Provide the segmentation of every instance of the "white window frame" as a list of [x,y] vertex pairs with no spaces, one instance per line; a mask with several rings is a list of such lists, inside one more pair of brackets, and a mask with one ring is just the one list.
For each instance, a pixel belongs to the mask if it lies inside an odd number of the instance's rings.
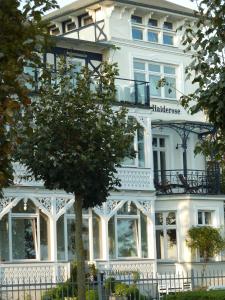
[[[203,210],[199,209],[197,212],[197,226],[201,227],[202,226],[213,226],[213,213],[215,213],[211,210]],[[205,221],[205,213],[210,213],[211,215],[211,222],[210,224],[206,224]],[[198,221],[198,214],[201,213],[202,215],[202,224],[199,224]]]
[[[172,211],[156,211],[155,214],[160,213],[164,214],[163,215],[163,224],[161,225],[156,225],[155,223],[155,231],[160,230],[164,231],[163,232],[164,240],[163,246],[164,254],[164,258],[159,259],[158,257],[157,259],[157,248],[156,251],[156,259],[159,261],[176,261],[178,258],[178,243],[177,218],[177,212],[174,210],[170,210]],[[169,229],[175,229],[176,231],[176,249],[177,247],[176,254],[176,258],[174,259],[169,258],[168,255],[168,249],[167,247],[168,243],[167,234],[167,230],[171,230]],[[166,218],[168,213],[171,213],[169,212],[174,212],[175,214],[176,225],[167,225],[166,222]],[[156,235],[155,233],[155,237],[156,239]]]
[[[166,97],[165,94],[165,90],[169,87],[167,86],[166,86],[159,88],[161,91],[161,95],[151,95],[151,86],[150,89],[150,97],[153,98],[160,99],[164,99],[173,101],[177,100],[177,85],[178,79],[177,81],[178,66],[170,63],[164,63],[153,61],[147,61],[139,59],[134,58],[133,61],[133,65],[134,67],[134,62],[144,63],[145,67],[145,69],[144,70],[133,68],[133,73],[140,73],[145,74],[145,81],[148,82],[150,81],[150,75],[157,76],[161,79],[166,77],[175,79],[175,88],[171,88],[175,90],[175,98],[173,97]],[[160,71],[158,72],[150,71],[148,67],[150,64],[160,66]],[[171,67],[175,69],[175,74],[168,74],[164,72],[164,67]]]

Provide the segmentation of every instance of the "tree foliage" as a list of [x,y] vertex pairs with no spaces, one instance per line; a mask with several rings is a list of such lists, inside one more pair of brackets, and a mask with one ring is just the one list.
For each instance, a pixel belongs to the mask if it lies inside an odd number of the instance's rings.
[[13,151],[17,144],[16,127],[15,114],[30,103],[29,96],[29,91],[25,85],[26,80],[23,73],[24,67],[27,63],[36,65],[40,63],[39,57],[36,53],[45,45],[47,36],[46,23],[41,19],[43,14],[50,9],[57,7],[56,0],[27,0],[22,8],[20,8],[22,0],[1,0],[0,3],[0,66],[0,190],[11,182],[13,178],[12,173],[11,159]]
[[66,61],[62,60],[59,64],[57,74],[52,74],[46,69],[41,80],[40,94],[35,98],[23,119],[21,134],[22,143],[18,152],[17,158],[24,164],[36,180],[42,180],[47,189],[62,189],[75,195],[75,202],[74,207],[76,216],[75,231],[75,241],[77,265],[79,275],[78,280],[78,300],[85,299],[84,254],[82,242],[82,209],[102,204],[106,199],[111,189],[120,184],[116,174],[116,167],[120,166],[121,160],[126,156],[134,155],[133,151],[128,150],[132,142],[136,123],[127,119],[127,109],[113,106],[116,94],[114,79],[117,74],[116,65],[102,64],[99,78],[93,78],[89,70],[85,68],[78,74],[74,74],[72,68],[67,65]]
[[193,250],[199,250],[200,257],[203,257],[205,263],[207,263],[208,262],[210,258],[214,257],[216,255],[225,248],[225,241],[223,237],[221,235],[219,229],[208,226],[203,226],[199,227],[193,227],[188,231],[187,242],[188,247],[189,247]]
[[[208,121],[214,123],[217,132],[214,136],[205,140],[202,146],[202,151],[210,151],[212,144],[213,146],[213,151],[217,153],[217,158],[224,158],[225,148],[225,112],[224,108],[225,94],[225,4],[224,0],[195,0],[198,7],[195,21],[187,22],[183,28],[185,28],[182,44],[183,43],[186,52],[192,53],[192,61],[186,70],[187,78],[194,78],[191,83],[196,84],[197,89],[192,93],[188,95],[183,95],[181,98],[182,103],[186,108],[190,108],[191,112],[195,113],[199,111],[204,111],[208,117]],[[213,138],[214,144],[211,143]]]

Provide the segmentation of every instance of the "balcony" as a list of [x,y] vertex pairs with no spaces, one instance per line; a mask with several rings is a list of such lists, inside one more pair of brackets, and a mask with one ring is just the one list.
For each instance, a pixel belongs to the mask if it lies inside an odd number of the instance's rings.
[[150,89],[149,82],[142,81],[136,80],[131,80],[123,78],[116,78],[115,80],[115,84],[117,92],[116,96],[116,100],[123,103],[131,105],[140,106],[150,107]]
[[222,189],[222,179],[219,170],[208,171],[202,170],[197,170],[187,169],[184,177],[184,169],[177,169],[175,170],[161,170],[157,172],[154,172],[154,183],[156,191],[158,195],[162,194],[166,195],[167,194],[207,194],[212,195],[219,194],[223,193]]
[[105,24],[104,20],[101,20],[81,27],[77,29],[72,30],[63,34],[62,36],[68,38],[78,39],[81,40],[95,42],[106,41],[107,39],[107,37],[104,31]]

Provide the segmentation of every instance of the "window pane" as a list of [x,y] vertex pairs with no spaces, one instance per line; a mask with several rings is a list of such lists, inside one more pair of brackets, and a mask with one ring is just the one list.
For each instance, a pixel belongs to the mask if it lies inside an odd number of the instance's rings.
[[165,77],[166,82],[167,84],[165,86],[165,97],[168,98],[176,98],[176,79],[174,78],[169,77]]
[[27,66],[25,67],[24,68],[24,73],[26,76],[27,77],[25,86],[26,86],[27,89],[31,90],[31,91],[35,89],[35,83],[36,85],[35,78],[35,72],[36,72],[35,68]]
[[12,253],[13,259],[36,259],[37,257],[37,220],[33,218],[34,219],[13,218],[12,221]]
[[156,243],[157,255],[157,259],[163,259],[165,258],[164,251],[164,239],[163,230],[156,230]]
[[145,63],[134,61],[134,69],[143,70],[145,70]]
[[164,66],[164,73],[169,74],[175,74],[175,67],[169,66]]
[[149,41],[153,42],[158,43],[158,33],[152,31],[148,31],[148,41]]
[[169,225],[176,225],[176,216],[175,212],[168,212],[166,218],[166,224]]
[[158,163],[158,155],[157,151],[153,151],[153,159],[154,175],[154,179],[157,183],[159,181],[159,177],[158,170],[159,170]]
[[203,224],[202,212],[198,212],[198,224],[201,225]]
[[132,219],[118,219],[117,222],[117,226],[118,246],[118,257],[136,257],[138,256],[137,251],[139,242],[138,239],[138,220]]
[[160,72],[160,65],[154,64],[150,64],[148,65],[149,71],[156,72]]
[[163,27],[164,29],[171,30],[173,29],[173,24],[170,22],[164,22]]
[[160,147],[163,147],[164,149],[165,145],[165,139],[163,138],[161,138],[159,139],[160,143]]
[[205,212],[205,224],[207,225],[211,225],[212,223],[211,216],[211,212]]
[[48,246],[49,248],[48,240],[48,218],[44,215],[40,213],[40,244],[41,260],[48,260],[49,256],[48,255]]
[[137,209],[136,205],[132,202],[129,201],[125,203],[117,212],[118,215],[137,215]]
[[156,213],[155,216],[155,224],[158,225],[163,225],[163,213]]
[[[73,260],[76,258],[75,251],[75,220],[73,219],[68,219],[67,222],[67,231],[68,249],[68,258],[69,260]],[[82,230],[83,245],[84,251],[84,256],[87,261],[89,258],[89,236],[88,223],[88,219],[83,219]]]
[[144,140],[144,130],[141,126],[141,128],[138,128],[137,133],[138,131],[138,157],[139,167],[144,167],[145,165],[145,157]]
[[142,17],[134,15],[132,15],[131,18],[132,23],[136,23],[141,24],[142,22]]
[[8,215],[5,215],[0,221],[0,262],[8,261],[9,259],[9,249],[8,226]]
[[163,44],[169,45],[173,45],[173,36],[165,34],[163,34]]
[[113,217],[109,220],[108,225],[108,233],[109,249],[109,256],[112,260],[112,258],[116,258],[116,252],[115,235],[115,218]]
[[100,217],[93,212],[92,211],[93,221],[93,241],[94,259],[100,259],[101,257],[101,239],[102,241],[101,232],[101,222]]
[[176,259],[177,257],[177,242],[176,233],[176,229],[168,229],[167,232],[167,253],[168,259]]
[[148,24],[150,26],[157,27],[158,25],[158,21],[155,19],[149,19]]
[[137,28],[133,27],[132,28],[132,38],[135,39],[142,40],[143,38],[143,33],[142,29]]
[[160,97],[161,95],[161,88],[158,88],[158,81],[160,80],[160,76],[150,75],[150,80],[149,78],[150,84],[150,96],[156,96]]
[[58,260],[65,260],[65,249],[64,232],[64,216],[62,216],[58,219],[57,224],[57,256]]
[[147,218],[144,214],[140,213],[141,219],[141,240],[142,254],[142,258],[147,258],[148,256],[148,251],[147,234]]
[[155,147],[157,147],[157,138],[153,138],[152,142],[152,146]]

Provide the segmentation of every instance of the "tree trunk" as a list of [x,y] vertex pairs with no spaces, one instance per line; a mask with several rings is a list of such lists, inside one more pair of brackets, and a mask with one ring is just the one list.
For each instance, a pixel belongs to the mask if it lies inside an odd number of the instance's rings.
[[75,248],[76,252],[77,272],[77,276],[78,296],[77,300],[85,300],[85,262],[83,246],[82,231],[82,212],[83,198],[76,194],[75,199],[74,207],[75,213]]

